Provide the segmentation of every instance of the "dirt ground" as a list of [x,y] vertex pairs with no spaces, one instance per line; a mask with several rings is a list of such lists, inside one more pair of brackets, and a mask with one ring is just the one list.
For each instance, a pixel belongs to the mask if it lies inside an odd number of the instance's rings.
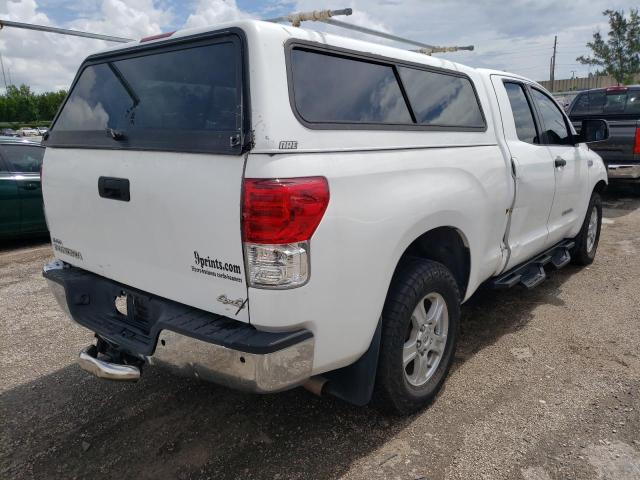
[[330,398],[318,398],[301,389],[275,395],[254,396],[191,380],[166,377],[149,369],[138,384],[115,384],[93,378],[74,363],[78,351],[92,341],[91,334],[65,319],[41,277],[41,268],[52,252],[44,241],[0,243],[0,479],[56,478],[179,479],[233,478],[300,479],[517,479],[528,480],[575,479],[640,480],[640,195],[619,188],[605,195],[605,219],[596,263],[582,270],[572,267],[551,273],[548,280],[535,290],[480,291],[464,306],[461,340],[453,371],[434,405],[409,419],[384,416],[369,408],[356,408]]

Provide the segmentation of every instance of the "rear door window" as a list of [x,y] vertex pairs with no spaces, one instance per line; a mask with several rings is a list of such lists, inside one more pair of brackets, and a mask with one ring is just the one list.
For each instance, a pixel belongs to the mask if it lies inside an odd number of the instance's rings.
[[[1,145],[0,152],[8,165],[9,170],[13,172],[24,173],[39,173],[42,162],[44,152],[44,148],[36,146],[10,145]],[[0,170],[2,166],[0,162]]]
[[52,128],[47,145],[56,145],[189,151],[218,151],[229,154],[239,142],[231,138],[240,134],[242,127],[242,90],[240,41],[236,36],[204,42],[138,52],[94,61],[83,68]]

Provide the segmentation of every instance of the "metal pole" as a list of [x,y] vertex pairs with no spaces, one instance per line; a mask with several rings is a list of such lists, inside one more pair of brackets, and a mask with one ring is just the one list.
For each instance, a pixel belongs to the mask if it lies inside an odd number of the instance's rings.
[[0,19],[0,29],[6,27],[10,27],[41,31],[69,35],[115,42],[124,43],[134,41],[133,39],[112,36],[67,29],[46,26],[26,23],[3,20]]
[[302,21],[317,21],[366,34],[375,36],[398,42],[413,45],[421,48],[420,53],[427,53],[464,50],[473,50],[473,46],[455,47],[441,47],[428,44],[401,37],[384,32],[356,25],[333,19],[332,17],[340,15],[352,15],[352,9],[348,8],[340,10],[325,10],[306,12],[302,12],[264,20],[275,23],[282,22],[289,22],[295,26],[299,26]]
[[[302,21],[319,21],[331,25],[379,37],[398,42],[416,46],[422,49],[426,49],[432,53],[441,51],[473,50],[473,46],[457,47],[440,47],[408,39],[384,32],[335,20],[331,17],[344,15],[347,16],[352,14],[352,8],[347,8],[336,10],[319,10],[307,12],[301,12],[264,20],[270,22],[289,22],[295,26],[299,26]],[[0,30],[4,27],[11,27],[48,32],[103,40],[107,41],[124,43],[134,41],[133,39],[111,36],[61,28],[3,20],[0,19]]]
[[463,51],[461,50],[474,51],[474,45],[467,46],[448,46],[428,48],[423,48],[415,50],[411,50],[418,53],[422,53],[427,55],[431,55],[434,53],[441,53]]
[[299,27],[302,21],[323,21],[334,16],[348,16],[352,14],[352,8],[344,8],[346,9],[330,10],[316,10],[308,12],[299,12],[264,20],[265,21],[274,23],[285,22],[289,22],[294,26]]
[[340,21],[331,19],[321,20],[323,22],[332,25],[356,31],[370,35],[376,36],[390,40],[429,49],[433,49],[437,48],[436,46],[404,38],[384,32],[379,31]]

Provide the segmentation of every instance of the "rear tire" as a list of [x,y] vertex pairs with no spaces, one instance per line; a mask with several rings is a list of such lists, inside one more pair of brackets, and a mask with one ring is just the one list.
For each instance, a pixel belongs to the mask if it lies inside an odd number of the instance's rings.
[[593,192],[589,204],[580,232],[575,238],[575,245],[571,252],[572,263],[583,266],[591,264],[595,258],[600,236],[602,220],[602,204],[600,195],[596,192]]
[[423,259],[411,259],[402,265],[395,274],[383,309],[381,344],[373,402],[378,408],[387,412],[403,415],[412,413],[431,403],[442,386],[453,360],[458,336],[460,311],[460,295],[457,283],[450,271],[443,264]]

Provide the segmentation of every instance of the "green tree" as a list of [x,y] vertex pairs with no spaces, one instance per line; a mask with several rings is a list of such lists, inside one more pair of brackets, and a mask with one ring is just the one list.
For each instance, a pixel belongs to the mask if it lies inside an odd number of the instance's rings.
[[41,119],[52,120],[57,112],[66,95],[66,91],[62,90],[55,92],[47,92],[37,95],[36,99],[39,118]]
[[581,56],[576,59],[579,63],[602,67],[601,73],[605,73],[614,77],[618,83],[631,83],[633,74],[640,72],[640,17],[637,9],[631,8],[629,17],[625,18],[624,11],[605,10],[602,15],[608,16],[610,29],[606,42],[599,31],[593,34],[593,41],[586,43],[593,53],[589,56]]
[[59,107],[63,101],[67,92],[63,90],[55,92],[46,92],[39,94],[32,92],[29,86],[25,85],[16,86],[14,85],[9,85],[4,95],[0,95],[0,122],[8,122],[29,123],[39,121],[51,121],[54,117]]

